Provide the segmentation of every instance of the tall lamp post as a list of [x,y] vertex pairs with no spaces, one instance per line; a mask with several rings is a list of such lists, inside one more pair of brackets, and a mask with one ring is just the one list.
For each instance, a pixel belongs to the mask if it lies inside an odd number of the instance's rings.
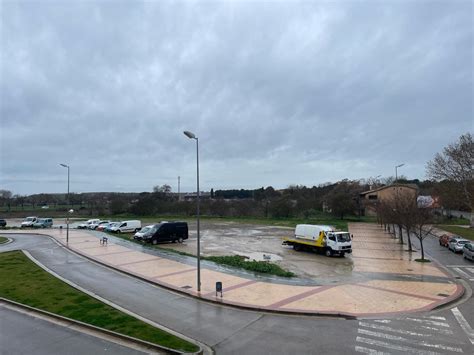
[[[69,206],[70,204],[69,192],[70,180],[70,168],[68,165],[64,164],[61,163],[60,166],[67,168],[68,175],[67,190],[67,202]],[[66,240],[66,244],[68,244],[69,234],[69,213],[67,216],[67,225]]]
[[397,169],[400,167],[404,166],[404,163],[401,164],[396,166],[395,167],[396,176],[395,183],[397,183],[398,179]]
[[198,137],[193,133],[189,131],[184,131],[184,133],[188,138],[196,140],[196,146],[197,168],[197,291],[200,292],[201,290],[200,265],[200,199],[199,176],[199,150]]

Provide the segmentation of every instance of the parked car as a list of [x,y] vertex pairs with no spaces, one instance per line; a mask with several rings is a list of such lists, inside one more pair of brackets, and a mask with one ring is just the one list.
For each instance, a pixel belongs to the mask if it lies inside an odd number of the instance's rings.
[[6,227],[7,223],[5,219],[0,219],[0,227]]
[[107,225],[101,230],[108,232],[112,232],[112,228],[120,226],[121,222],[112,222]]
[[100,225],[104,225],[109,223],[111,221],[95,221],[97,222],[90,223],[88,227],[88,229],[92,230],[96,230]]
[[139,231],[141,228],[141,221],[137,220],[127,220],[129,221],[125,221],[121,222],[121,224],[117,226],[118,225],[109,228],[110,231],[114,233],[118,233],[135,232]]
[[143,228],[134,234],[134,239],[141,239],[146,235],[148,235],[154,233],[156,230],[155,225],[150,225],[143,227]]
[[455,237],[450,240],[448,248],[455,253],[462,252],[463,248],[465,244],[470,242],[469,240],[458,237]]
[[77,228],[78,229],[85,229],[89,228],[90,225],[94,223],[98,223],[101,221],[98,219],[90,219],[85,222],[78,225]]
[[52,218],[39,218],[33,225],[34,228],[51,228],[53,224],[53,222]]
[[474,243],[472,242],[464,244],[463,250],[463,257],[472,261],[474,261]]
[[182,243],[186,239],[188,239],[188,226],[186,222],[161,222],[161,223],[154,225],[151,229],[147,231],[141,236],[134,236],[134,239],[145,242],[149,242],[155,245],[161,242],[177,242]]
[[110,221],[108,223],[100,224],[97,226],[96,231],[107,231],[107,228],[111,227],[117,224],[120,224],[120,222],[116,222]]
[[21,224],[21,228],[28,227],[32,227],[35,222],[36,224],[36,222],[38,218],[34,216],[30,216],[32,217],[26,217],[26,218]]
[[448,247],[449,241],[456,236],[445,234],[444,234],[439,237],[439,242],[440,246]]

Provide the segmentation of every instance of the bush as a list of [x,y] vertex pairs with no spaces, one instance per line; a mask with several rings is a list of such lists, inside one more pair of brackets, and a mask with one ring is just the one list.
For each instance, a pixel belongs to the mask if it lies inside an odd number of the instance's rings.
[[209,260],[219,264],[227,265],[235,267],[242,268],[246,270],[275,275],[285,277],[291,277],[295,276],[294,273],[287,271],[283,269],[279,266],[268,262],[260,261],[246,261],[246,257],[236,255],[232,256],[215,256],[205,257],[206,260]]

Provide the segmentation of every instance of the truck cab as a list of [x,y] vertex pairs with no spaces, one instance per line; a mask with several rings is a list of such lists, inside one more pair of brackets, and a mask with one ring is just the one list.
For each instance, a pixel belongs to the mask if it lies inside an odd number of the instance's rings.
[[334,254],[343,255],[346,253],[352,253],[352,243],[350,234],[347,232],[325,232],[326,236],[326,248],[325,252],[328,257]]

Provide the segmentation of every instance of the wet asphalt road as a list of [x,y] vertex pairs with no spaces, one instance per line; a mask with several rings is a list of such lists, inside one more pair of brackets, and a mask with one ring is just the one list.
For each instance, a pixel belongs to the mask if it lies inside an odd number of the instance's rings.
[[[260,354],[264,353],[281,354],[338,354],[367,353],[374,351],[396,354],[416,353],[421,354],[473,353],[474,347],[450,308],[428,314],[414,314],[403,317],[372,320],[349,320],[315,317],[279,315],[241,310],[207,303],[167,291],[96,264],[69,252],[48,238],[35,236],[17,235],[14,243],[0,246],[0,250],[26,249],[39,261],[60,275],[97,294],[143,316],[209,345],[219,354]],[[474,324],[472,313],[474,303],[472,296],[457,308],[472,327]],[[448,264],[463,258],[458,255],[453,255],[456,259],[447,256]]]
[[3,355],[32,354],[39,355],[62,354],[97,354],[138,355],[144,353],[89,335],[82,333],[64,326],[52,323],[48,321],[14,311],[0,306],[0,353]]

